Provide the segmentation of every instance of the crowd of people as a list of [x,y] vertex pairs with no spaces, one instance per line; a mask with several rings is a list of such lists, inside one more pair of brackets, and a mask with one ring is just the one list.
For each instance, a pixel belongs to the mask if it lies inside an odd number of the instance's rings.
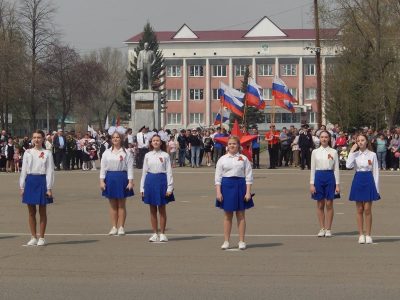
[[[346,169],[346,161],[350,150],[359,134],[366,134],[372,146],[372,150],[377,153],[379,168],[383,170],[400,171],[399,161],[400,157],[400,128],[377,131],[367,127],[350,133],[341,129],[338,124],[327,129],[325,125],[318,129],[311,128],[305,123],[300,129],[292,125],[288,128],[284,127],[279,132],[272,123],[269,129],[265,134],[261,135],[257,128],[250,129],[249,133],[258,137],[251,142],[252,166],[258,169],[263,166],[273,169],[281,167],[310,168],[312,151],[320,146],[319,137],[321,131],[326,130],[331,134],[332,147],[338,151],[341,169]],[[226,153],[226,146],[219,142],[214,138],[230,136],[225,128],[200,128],[173,130],[166,129],[156,130],[143,126],[138,133],[134,133],[128,128],[123,142],[125,148],[133,154],[133,161],[136,168],[142,169],[144,156],[149,150],[151,136],[158,134],[166,145],[170,160],[173,168],[189,166],[193,168],[216,166],[218,159]],[[73,131],[65,132],[61,129],[45,135],[45,148],[53,153],[54,161],[56,170],[69,170],[80,169],[85,171],[97,169],[98,162],[105,150],[111,146],[111,136],[104,131],[82,133]],[[0,139],[0,172],[20,172],[24,152],[32,146],[31,139],[27,136],[22,138],[13,137],[2,129]],[[269,163],[260,163],[260,152],[265,149],[269,152]]]

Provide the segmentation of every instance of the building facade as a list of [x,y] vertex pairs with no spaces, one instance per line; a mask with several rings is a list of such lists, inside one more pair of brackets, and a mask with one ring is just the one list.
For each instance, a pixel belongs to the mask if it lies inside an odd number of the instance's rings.
[[[275,74],[282,78],[298,101],[293,114],[280,108],[274,108],[275,116],[275,122],[278,128],[294,124],[298,126],[302,123],[306,122],[314,126],[317,121],[316,113],[318,113],[316,100],[317,90],[315,55],[310,49],[314,48],[315,31],[311,29],[281,29],[265,16],[249,30],[197,31],[193,31],[185,24],[177,32],[167,31],[156,32],[159,43],[159,48],[163,51],[166,67],[166,87],[168,103],[166,112],[162,119],[163,124],[168,128],[189,128],[201,125],[206,126],[212,125],[220,107],[218,92],[220,81],[237,89],[241,89],[242,81],[247,66],[250,70],[250,74],[262,88],[262,93],[267,105],[264,111],[265,115],[265,122],[259,125],[260,130],[267,129],[272,109],[272,84]],[[322,66],[322,75],[326,70],[327,60],[335,56],[336,50],[331,47],[321,48]],[[141,32],[125,42],[128,46],[128,56],[131,61],[135,54],[134,50],[142,36]],[[331,36],[336,34],[337,30],[325,30],[321,36]]]

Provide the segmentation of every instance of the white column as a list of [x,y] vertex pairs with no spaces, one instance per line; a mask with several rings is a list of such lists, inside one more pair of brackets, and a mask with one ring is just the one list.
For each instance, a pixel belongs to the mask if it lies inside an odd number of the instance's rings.
[[321,104],[322,110],[322,124],[326,124],[327,123],[325,107],[325,95],[326,97],[325,89],[325,85],[326,67],[326,57],[322,57],[321,68],[321,96],[322,106]]
[[275,74],[273,75],[277,75],[279,78],[280,73],[279,75],[279,59],[277,56],[275,59]]
[[299,88],[298,99],[299,105],[304,105],[304,82],[303,59],[301,56],[299,59],[299,84],[298,82]]
[[183,110],[182,114],[183,118],[183,126],[186,127],[187,127],[189,122],[188,117],[188,76],[187,63],[185,57],[183,60],[183,73],[182,71],[183,85],[182,97],[183,103]]
[[228,77],[229,75],[229,86],[232,87],[233,87],[233,65],[232,58],[229,58]]
[[206,82],[205,97],[206,105],[205,120],[205,124],[206,126],[210,125],[210,114],[211,106],[211,102],[210,79],[210,67],[209,60],[207,57],[206,62]]
[[255,81],[256,79],[256,60],[254,56],[252,59],[252,77]]

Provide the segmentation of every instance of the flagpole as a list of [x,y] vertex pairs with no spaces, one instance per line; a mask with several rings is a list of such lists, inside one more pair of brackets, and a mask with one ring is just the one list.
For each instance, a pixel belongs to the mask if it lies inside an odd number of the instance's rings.
[[242,120],[242,125],[246,127],[244,128],[247,128],[246,119],[247,103],[247,97],[245,93],[244,100],[244,114]]
[[271,124],[274,124],[275,122],[275,112],[276,100],[274,94],[273,96],[273,100],[271,112]]

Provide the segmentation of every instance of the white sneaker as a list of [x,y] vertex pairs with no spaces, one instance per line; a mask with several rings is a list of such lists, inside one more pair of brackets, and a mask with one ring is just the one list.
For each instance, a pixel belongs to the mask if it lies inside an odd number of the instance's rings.
[[239,241],[238,246],[239,250],[245,250],[246,248],[246,243],[242,241]]
[[317,237],[324,237],[326,232],[325,233],[325,229],[322,228],[322,230],[321,228],[317,235]]
[[37,238],[33,237],[31,237],[30,241],[25,245],[30,246],[36,246],[38,242]]
[[162,242],[168,242],[168,239],[166,235],[161,233],[159,237],[159,241]]
[[117,236],[121,236],[125,235],[125,231],[123,227],[121,226],[118,230],[117,234],[119,235]]
[[109,235],[117,235],[118,233],[118,229],[114,226],[113,226],[109,233]]
[[45,246],[46,244],[46,242],[44,238],[39,238],[38,243],[37,241],[37,246]]
[[365,243],[368,244],[372,244],[373,242],[372,237],[368,235],[366,235],[365,239]]
[[360,235],[358,241],[359,244],[365,244],[366,240],[365,235]]
[[326,230],[325,233],[325,237],[329,238],[333,236],[332,235],[331,230]]
[[223,250],[225,250],[229,249],[229,242],[228,241],[223,241],[225,242],[221,245],[221,249]]
[[149,238],[149,242],[158,242],[159,240],[158,234],[156,233],[155,233]]

